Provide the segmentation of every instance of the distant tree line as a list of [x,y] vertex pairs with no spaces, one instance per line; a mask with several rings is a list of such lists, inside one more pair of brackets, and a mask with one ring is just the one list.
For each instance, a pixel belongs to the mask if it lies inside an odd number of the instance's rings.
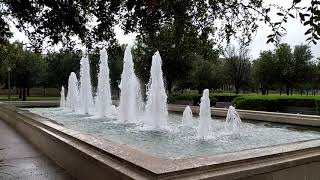
[[[237,48],[233,46],[228,46],[224,49],[220,50],[213,48],[213,42],[199,38],[195,38],[191,33],[186,35],[182,44],[183,48],[183,55],[179,61],[175,57],[175,50],[173,50],[175,43],[171,38],[173,35],[170,29],[166,29],[159,34],[158,43],[162,45],[157,49],[153,46],[150,38],[138,39],[136,44],[133,48],[133,53],[135,64],[135,71],[141,82],[142,86],[148,83],[152,56],[156,50],[159,50],[164,65],[162,65],[167,91],[170,94],[174,92],[182,92],[187,89],[196,90],[201,93],[203,89],[207,88],[221,92],[253,92],[267,95],[270,91],[290,95],[293,91],[303,93],[315,95],[320,87],[320,59],[314,59],[309,46],[305,45],[297,45],[292,48],[287,44],[281,44],[273,50],[265,51],[261,52],[259,57],[251,62],[249,52],[245,45],[241,44]],[[50,52],[46,54],[41,54],[25,48],[22,44],[17,42],[11,43],[7,42],[1,45],[0,50],[1,59],[0,76],[0,86],[2,83],[3,88],[7,88],[8,68],[10,68],[11,80],[11,88],[16,87],[22,100],[25,100],[29,93],[30,88],[37,87],[47,88],[51,87],[60,89],[63,86],[67,87],[68,77],[71,71],[79,75],[80,63],[82,52],[78,50],[62,49],[57,52]],[[125,45],[116,44],[108,48],[109,64],[110,70],[111,86],[113,90],[119,90],[118,85],[120,81]],[[97,85],[97,77],[99,61],[99,49],[96,48],[89,52],[89,56],[91,68],[92,83],[94,88],[94,93]]]

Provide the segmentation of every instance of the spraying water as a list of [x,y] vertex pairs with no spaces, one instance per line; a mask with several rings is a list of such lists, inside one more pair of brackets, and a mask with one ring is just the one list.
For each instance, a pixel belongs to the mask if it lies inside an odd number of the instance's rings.
[[153,129],[155,130],[166,129],[167,127],[167,118],[168,114],[167,107],[167,96],[166,94],[164,85],[162,69],[161,70],[162,61],[159,53],[158,51],[153,55],[152,59],[152,63],[150,75],[151,75],[150,78],[147,91],[146,115],[145,119],[145,123]]
[[200,115],[200,120],[198,130],[198,134],[199,138],[204,139],[208,138],[209,135],[211,130],[211,123],[210,125],[211,117],[210,103],[209,94],[209,90],[207,89],[206,88],[203,92],[203,96],[201,97],[200,110],[199,117]]
[[64,108],[66,105],[66,103],[65,100],[66,102],[65,97],[65,91],[63,86],[62,86],[60,94],[61,95],[60,102],[60,107]]
[[71,72],[71,73],[68,80],[68,91],[66,101],[66,107],[71,109],[74,113],[77,110],[78,106],[79,99],[78,82],[76,75],[74,72]]
[[106,116],[110,117],[111,115],[111,104],[112,106],[111,95],[110,84],[109,73],[108,60],[107,51],[103,48],[100,52],[100,61],[98,79],[97,95],[95,98],[95,115],[99,117],[103,117]]
[[182,121],[183,125],[188,126],[192,126],[192,122],[193,116],[192,111],[190,107],[191,106],[186,106],[185,110],[183,112],[183,117]]
[[134,66],[131,52],[131,48],[127,46],[126,51],[125,49],[124,59],[123,70],[121,76],[121,82],[119,86],[120,90],[121,90],[120,95],[119,114],[119,118],[120,122],[125,123],[136,123],[138,122],[139,108],[141,105],[142,100],[141,99],[141,94],[139,81],[134,72]]
[[80,62],[80,98],[80,104],[79,113],[84,114],[91,114],[92,112],[92,108],[94,104],[93,101],[92,90],[90,74],[90,68],[89,61],[87,56],[86,56],[82,58]]
[[233,106],[229,106],[229,107],[226,119],[226,130],[228,130],[230,132],[235,133],[239,132],[240,129],[242,125],[242,122],[240,117],[236,110]]

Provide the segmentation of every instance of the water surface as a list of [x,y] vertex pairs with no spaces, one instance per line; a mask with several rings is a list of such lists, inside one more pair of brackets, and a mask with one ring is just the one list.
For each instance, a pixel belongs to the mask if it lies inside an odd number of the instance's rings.
[[219,154],[229,152],[234,152],[254,148],[276,145],[320,138],[320,131],[314,128],[308,128],[300,126],[296,126],[273,123],[260,123],[244,122],[239,134],[233,134],[225,130],[225,123],[223,119],[214,119],[211,123],[212,129],[209,140],[202,140],[197,137],[198,117],[194,117],[192,127],[188,127],[182,126],[182,114],[170,113],[168,119],[169,130],[165,131],[148,131],[138,125],[130,124],[132,125],[121,124],[117,119],[97,118],[87,115],[81,115],[73,113],[70,111],[59,108],[28,108],[30,112],[49,118],[66,127],[74,130],[104,138],[119,144],[124,144],[130,147],[161,158],[172,159],[178,159],[190,157]]

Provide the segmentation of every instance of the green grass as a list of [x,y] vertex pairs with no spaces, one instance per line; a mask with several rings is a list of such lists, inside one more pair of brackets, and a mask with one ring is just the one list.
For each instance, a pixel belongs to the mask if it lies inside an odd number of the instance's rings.
[[299,95],[291,95],[293,96],[289,95],[240,95],[240,97],[243,97],[249,99],[320,99],[320,95],[313,96]]
[[[31,97],[27,97],[27,101],[44,101],[55,100],[59,100],[60,98],[61,97],[57,97],[41,96],[29,96]],[[8,96],[6,95],[0,95],[0,101],[8,101]],[[21,99],[19,99],[17,95],[13,95],[15,96],[11,96],[11,101],[21,101]]]

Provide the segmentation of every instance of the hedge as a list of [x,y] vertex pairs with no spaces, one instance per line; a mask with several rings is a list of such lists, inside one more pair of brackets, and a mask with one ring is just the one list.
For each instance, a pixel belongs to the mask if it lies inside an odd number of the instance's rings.
[[285,97],[287,96],[279,97],[267,96],[263,97],[259,96],[241,96],[243,97],[238,97],[233,100],[232,103],[239,109],[255,110],[262,111],[272,111],[270,112],[278,111],[285,106],[305,107],[312,108],[316,108],[319,113],[320,113],[320,98],[318,97]]
[[242,95],[230,94],[212,94],[212,96],[213,96],[218,100],[216,101],[223,102],[230,102],[234,100],[232,99],[234,99],[241,96]]
[[[202,96],[201,94],[182,94],[178,95],[173,95],[169,97],[168,98],[168,102],[171,103],[176,103],[176,101],[181,100],[185,101],[189,101],[193,103],[193,105],[198,105],[200,104],[200,100]],[[216,104],[217,100],[217,98],[216,98],[212,95],[209,96],[210,100],[210,105],[213,106]]]

